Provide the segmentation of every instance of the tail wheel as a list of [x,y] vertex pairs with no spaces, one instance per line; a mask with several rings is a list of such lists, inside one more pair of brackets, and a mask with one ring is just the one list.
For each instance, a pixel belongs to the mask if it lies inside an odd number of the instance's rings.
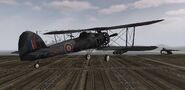
[[37,69],[39,68],[39,64],[37,63],[33,66]]
[[88,53],[86,56],[86,60],[90,60],[91,58],[91,57]]
[[37,61],[34,66],[34,68],[38,69],[40,66],[38,61]]
[[110,61],[110,56],[109,55],[105,55],[105,60],[106,62]]

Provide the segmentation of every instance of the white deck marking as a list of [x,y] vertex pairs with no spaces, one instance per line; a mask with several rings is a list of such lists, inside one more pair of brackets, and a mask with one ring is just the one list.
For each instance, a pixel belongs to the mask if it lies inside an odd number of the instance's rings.
[[185,67],[176,65],[174,64],[172,64],[160,61],[158,59],[154,59],[143,57],[139,57],[145,59],[146,60],[155,62],[159,63],[170,66],[176,68],[182,69],[185,70]]

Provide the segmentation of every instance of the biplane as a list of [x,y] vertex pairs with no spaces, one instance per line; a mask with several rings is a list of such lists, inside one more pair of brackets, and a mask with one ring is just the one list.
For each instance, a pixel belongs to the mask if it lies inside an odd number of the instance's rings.
[[162,48],[160,52],[161,55],[170,55],[174,53],[171,51],[178,51],[180,50],[170,49]]
[[[156,23],[163,21],[163,19],[159,20],[156,20],[144,22],[130,24],[113,26],[109,27],[98,27],[85,29],[69,30],[52,31],[44,33],[44,35],[54,35],[54,36],[58,35],[62,35],[64,36],[64,40],[60,42],[56,42],[56,44],[54,44],[47,46],[40,36],[30,31],[26,31],[21,34],[19,38],[18,49],[18,51],[21,61],[36,61],[35,65],[34,66],[35,68],[39,68],[39,60],[43,58],[46,58],[58,55],[64,55],[76,52],[87,50],[89,50],[85,56],[88,61],[91,57],[91,54],[93,50],[102,50],[104,51],[109,50],[113,50],[113,54],[118,54],[120,55],[127,52],[128,51],[139,51],[152,50],[158,48],[155,46],[135,46],[135,34],[136,27],[153,24]],[[124,43],[125,41],[124,45],[120,45],[115,42],[119,39],[121,39]],[[109,62],[110,57],[108,57],[110,56],[105,54],[105,60]],[[79,32],[79,36],[75,37],[74,34]],[[121,29],[118,33],[114,33],[115,30],[118,30]],[[71,38],[67,39],[66,40],[65,36],[69,36]],[[114,43],[118,44],[118,45],[111,45],[111,42]]]

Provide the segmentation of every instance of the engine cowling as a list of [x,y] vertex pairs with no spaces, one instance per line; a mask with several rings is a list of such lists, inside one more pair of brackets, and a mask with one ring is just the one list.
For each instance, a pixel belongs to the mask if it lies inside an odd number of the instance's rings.
[[103,33],[104,39],[104,44],[105,46],[110,42],[110,38],[108,34],[109,33]]

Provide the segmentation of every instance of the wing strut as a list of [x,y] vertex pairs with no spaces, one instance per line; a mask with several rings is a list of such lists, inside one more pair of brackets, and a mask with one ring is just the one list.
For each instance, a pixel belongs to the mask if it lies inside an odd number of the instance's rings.
[[[125,46],[125,48],[130,47],[134,47],[135,45],[136,30],[136,27],[128,28],[130,27],[126,28],[122,30],[120,30],[119,35],[118,34],[117,38],[113,39],[115,38],[111,39],[111,41],[110,45],[114,44],[112,43],[117,44],[119,46],[123,46],[116,43],[116,41],[120,40],[124,42]],[[109,32],[114,33],[112,31]]]
[[133,35],[132,46],[134,46],[135,42],[135,27],[133,27]]
[[59,43],[57,41],[56,34],[54,34],[54,36],[56,44]]
[[128,45],[128,28],[126,28],[126,49]]

